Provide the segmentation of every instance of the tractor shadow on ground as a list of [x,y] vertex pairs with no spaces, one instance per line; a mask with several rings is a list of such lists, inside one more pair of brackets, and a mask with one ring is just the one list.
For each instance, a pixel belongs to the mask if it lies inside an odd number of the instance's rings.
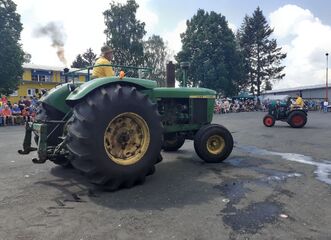
[[301,128],[294,128],[286,124],[281,124],[283,125],[275,125],[272,127],[268,129],[275,129],[273,128],[280,129],[292,129],[296,130],[311,129],[315,130],[316,129],[324,129],[321,127],[319,127],[307,125]]
[[[56,188],[60,193],[58,198],[62,201],[93,203],[109,208],[117,210],[134,209],[139,211],[152,210],[163,210],[169,208],[182,208],[188,205],[197,205],[211,201],[217,198],[227,197],[225,193],[219,190],[221,186],[230,180],[245,181],[249,178],[250,183],[260,178],[261,174],[266,176],[275,175],[273,171],[263,171],[263,164],[270,164],[269,161],[247,157],[238,158],[232,156],[223,163],[213,164],[207,164],[201,160],[191,151],[184,149],[173,153],[163,153],[164,159],[161,163],[156,165],[156,171],[154,175],[147,177],[146,182],[142,185],[137,185],[129,189],[123,189],[113,192],[104,191],[100,188],[88,182],[86,178],[74,169],[65,169],[58,166],[51,168],[51,174],[57,178],[55,180],[41,181],[36,183]],[[237,169],[250,169],[251,173],[247,175],[243,172],[239,173]]]
[[[52,187],[60,191],[58,199],[64,202],[68,201],[73,202],[77,199],[77,202],[92,202],[105,207],[119,210],[126,209],[134,209],[143,211],[148,210],[163,210],[169,208],[181,208],[187,205],[197,205],[214,199],[220,196],[219,192],[214,190],[214,184],[203,180],[206,176],[215,174],[209,169],[211,165],[204,164],[197,156],[193,155],[192,157],[171,157],[170,162],[165,156],[163,161],[156,165],[156,172],[152,175],[147,177],[144,185],[137,185],[128,189],[122,189],[112,192],[105,191],[101,188],[89,183],[86,178],[74,169],[67,169],[57,166],[53,167],[50,172],[56,179],[54,180],[40,181],[36,183]],[[225,164],[211,164],[221,172]],[[185,150],[181,150],[179,155],[192,155]]]

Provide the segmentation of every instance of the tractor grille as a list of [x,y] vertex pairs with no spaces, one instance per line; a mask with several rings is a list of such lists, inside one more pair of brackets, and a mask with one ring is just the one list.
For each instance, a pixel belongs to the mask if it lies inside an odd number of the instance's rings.
[[192,103],[192,123],[206,123],[207,121],[207,99],[191,99]]

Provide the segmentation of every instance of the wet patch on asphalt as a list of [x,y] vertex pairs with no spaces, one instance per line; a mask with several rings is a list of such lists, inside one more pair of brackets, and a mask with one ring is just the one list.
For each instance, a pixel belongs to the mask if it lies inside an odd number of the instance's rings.
[[273,195],[269,196],[265,201],[257,202],[249,204],[247,207],[241,208],[237,208],[235,205],[239,203],[241,199],[245,198],[247,193],[252,192],[252,190],[244,184],[253,183],[261,183],[261,180],[253,179],[247,179],[239,181],[235,179],[229,179],[224,182],[220,185],[214,186],[214,188],[220,191],[225,198],[223,201],[227,203],[225,208],[221,210],[219,216],[222,216],[223,222],[228,226],[235,232],[239,234],[247,233],[254,234],[258,232],[265,224],[269,224],[274,223],[279,220],[279,216],[282,212],[282,204],[272,199]]
[[316,170],[314,172],[316,175],[316,179],[320,181],[328,184],[331,185],[331,161],[325,160],[316,161],[316,160],[309,156],[301,155],[303,154],[289,153],[285,153],[270,151],[263,149],[258,148],[254,146],[241,146],[236,148],[242,152],[263,156],[278,156],[282,158],[284,160],[296,162],[308,165],[316,166]]
[[[278,219],[278,218],[282,211],[282,207],[279,203],[266,201],[262,202],[253,203],[242,209],[237,209],[232,206],[223,210],[222,213],[226,213],[223,217],[223,221],[226,225],[230,226],[233,230],[239,233],[247,233],[254,234],[258,232],[265,224],[275,223]],[[231,209],[233,211],[228,211]]]
[[[220,191],[221,191],[222,195],[226,197],[231,203],[231,204],[235,204],[239,202],[241,199],[245,197],[247,192],[252,191],[244,186],[244,181],[228,180],[224,182],[222,183],[224,184],[214,186],[214,188]],[[231,206],[226,206],[229,207]]]
[[[264,163],[270,165],[273,161],[264,159],[245,157],[247,158],[231,158],[225,161],[226,167],[232,167],[249,169],[259,174],[257,178],[255,173],[253,177],[238,176],[235,178],[226,179],[219,185],[215,185],[214,188],[221,192],[222,196],[224,196],[223,202],[226,202],[226,207],[220,211],[219,216],[222,216],[223,222],[233,230],[232,234],[244,234],[242,233],[255,234],[266,224],[271,224],[277,222],[279,219],[279,215],[283,212],[283,207],[282,203],[276,201],[274,197],[278,195],[285,195],[290,198],[294,197],[294,192],[288,192],[281,188],[281,184],[290,179],[301,177],[302,173],[284,171],[263,167]],[[265,200],[252,203],[244,207],[240,208],[236,206],[243,199],[245,199],[247,194],[253,192],[252,186],[260,186],[272,188],[271,195],[266,196]],[[221,170],[216,168],[210,168],[216,174],[222,174]]]

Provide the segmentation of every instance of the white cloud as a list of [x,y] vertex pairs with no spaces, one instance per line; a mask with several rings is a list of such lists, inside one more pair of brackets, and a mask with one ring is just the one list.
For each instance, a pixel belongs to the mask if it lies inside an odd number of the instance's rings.
[[[162,35],[162,36],[171,52],[175,53],[174,54],[178,53],[181,49],[182,45],[181,41],[180,34],[185,32],[186,30],[186,20],[182,20],[180,21],[179,21],[176,27],[175,27],[173,31],[165,32]],[[173,60],[175,59],[170,59]]]
[[236,25],[230,22],[228,22],[228,27],[232,30],[234,34],[236,33],[238,29]]
[[[46,38],[35,38],[32,34],[37,27],[44,26],[49,22],[54,21],[62,24],[65,32],[67,36],[65,44],[65,52],[69,66],[77,55],[85,52],[87,48],[92,48],[94,52],[98,54],[102,45],[103,45],[107,38],[103,32],[105,28],[103,13],[106,9],[109,9],[109,0],[99,0],[95,1],[89,0],[59,0],[55,1],[35,0],[14,0],[18,7],[18,13],[20,14],[24,29],[22,32],[21,40],[24,50],[32,55],[32,63],[39,64],[57,66],[63,66],[63,64],[58,60],[55,49],[51,47],[51,41]],[[158,22],[157,15],[152,12],[148,7],[149,0],[137,0],[139,7],[137,13],[137,18],[146,23],[145,30],[151,31]],[[126,0],[116,0],[116,2],[122,3],[126,3]]]
[[136,2],[139,4],[139,7],[137,11],[137,19],[146,23],[145,28],[145,29],[147,32],[147,34],[154,32],[155,25],[156,26],[158,24],[159,18],[158,20],[158,15],[155,13],[150,9],[149,10],[148,3],[151,1],[149,0],[141,0]]
[[286,67],[285,69],[286,77],[282,80],[275,84],[274,88],[282,88],[325,83],[325,76],[326,60],[325,53],[330,52],[331,48],[330,42],[331,36],[331,27],[324,24],[307,9],[303,9],[295,5],[285,5],[270,14],[270,24],[274,29],[274,34],[279,43],[282,43],[283,50],[288,53],[285,63]]

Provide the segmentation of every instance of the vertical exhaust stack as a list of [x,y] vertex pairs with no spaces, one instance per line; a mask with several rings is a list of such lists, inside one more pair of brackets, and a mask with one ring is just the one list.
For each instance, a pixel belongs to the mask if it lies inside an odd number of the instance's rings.
[[183,87],[187,87],[187,77],[188,77],[187,73],[190,66],[190,63],[188,62],[182,62],[181,61],[180,66],[183,72]]
[[68,81],[68,75],[69,69],[68,68],[65,68],[63,69],[65,81],[66,84]]
[[175,87],[175,66],[172,62],[171,60],[166,66],[166,86],[169,87]]

